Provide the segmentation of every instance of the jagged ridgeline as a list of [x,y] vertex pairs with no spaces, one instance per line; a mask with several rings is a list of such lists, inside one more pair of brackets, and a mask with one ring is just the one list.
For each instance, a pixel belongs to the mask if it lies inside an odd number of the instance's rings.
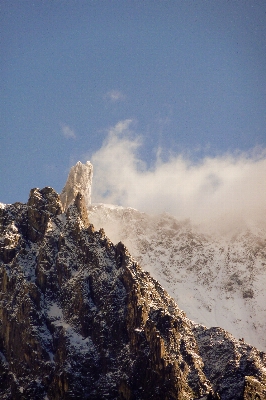
[[266,399],[266,354],[236,339],[220,328],[209,329],[191,322],[161,286],[134,261],[122,243],[115,245],[106,237],[103,230],[95,231],[88,218],[84,193],[74,193],[68,204],[63,205],[59,195],[51,188],[47,187],[41,190],[32,188],[27,204],[17,203],[0,207],[0,399],[47,399],[51,400],[72,399],[163,399],[167,400],[206,399],[237,400]]

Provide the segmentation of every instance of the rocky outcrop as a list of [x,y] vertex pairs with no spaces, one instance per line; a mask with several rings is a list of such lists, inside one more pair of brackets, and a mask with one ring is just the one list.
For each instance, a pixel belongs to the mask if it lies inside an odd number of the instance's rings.
[[204,363],[204,373],[212,383],[214,388],[220,395],[222,399],[261,399],[266,399],[266,371],[264,370],[266,363],[266,354],[243,342],[243,340],[237,340],[227,332],[220,328],[215,327],[208,329],[200,325],[193,326],[193,331],[196,338],[200,354]]
[[27,211],[28,215],[27,222],[28,228],[27,233],[30,240],[34,242],[38,240],[38,239],[42,239],[44,234],[47,229],[48,224],[52,216],[55,216],[62,213],[62,205],[57,193],[50,187],[47,187],[41,190],[35,188],[31,190],[29,199],[27,205]]
[[67,210],[68,206],[73,203],[78,193],[82,195],[85,200],[86,208],[91,204],[91,189],[93,172],[93,168],[92,164],[88,161],[84,165],[79,161],[76,165],[71,168],[68,176],[67,181],[60,195],[61,200],[63,208],[63,210]]
[[[217,329],[209,330],[190,321],[173,300],[157,282],[134,261],[126,248],[120,241],[115,247],[102,230],[96,231],[89,222],[83,197],[79,192],[64,213],[59,196],[50,188],[32,190],[27,204],[17,203],[0,208],[0,396],[3,400],[115,399],[126,400],[144,399],[187,400],[197,399],[222,400],[263,399],[265,380],[266,355],[241,342],[237,341],[224,331]],[[225,390],[230,383],[230,390]]]

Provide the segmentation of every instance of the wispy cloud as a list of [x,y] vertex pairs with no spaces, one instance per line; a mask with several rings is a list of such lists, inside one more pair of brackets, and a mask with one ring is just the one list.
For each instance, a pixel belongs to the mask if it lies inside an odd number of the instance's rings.
[[65,124],[61,124],[61,131],[63,135],[67,138],[70,138],[75,139],[76,137],[75,131],[69,127],[69,126]]
[[112,102],[116,102],[120,101],[125,100],[126,97],[121,91],[117,90],[110,90],[112,91],[108,91],[104,96],[104,98]]
[[130,130],[131,120],[120,121],[115,127],[110,129],[108,136],[99,150],[93,155],[92,160],[94,167],[93,201],[110,203],[133,207],[142,211],[155,213],[168,212],[180,219],[189,218],[196,223],[227,230],[245,223],[257,221],[266,222],[266,151],[262,150],[251,154],[240,153],[236,155],[228,154],[215,157],[206,157],[196,164],[181,154],[172,156],[166,162],[161,160],[159,153],[156,162],[152,168],[148,168],[138,156],[138,149],[141,145],[141,137],[132,137]]

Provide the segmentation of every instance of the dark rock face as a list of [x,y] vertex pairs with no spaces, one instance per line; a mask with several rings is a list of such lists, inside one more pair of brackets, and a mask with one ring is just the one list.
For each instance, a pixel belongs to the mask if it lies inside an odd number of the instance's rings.
[[16,203],[0,210],[0,398],[4,400],[31,399],[35,400],[94,399],[158,399],[173,400],[206,399],[210,400],[265,399],[266,365],[265,355],[253,348],[237,341],[224,331],[217,328],[210,330],[191,322],[159,284],[133,260],[122,243],[114,246],[105,235],[103,230],[96,232],[89,223],[83,199],[78,193],[73,204],[63,214],[60,198],[52,188],[32,189],[27,205]]
[[59,198],[56,192],[51,188],[47,187],[41,190],[37,189],[31,189],[29,200],[27,204],[28,206],[27,210],[28,218],[28,238],[34,242],[42,238],[47,228],[48,223],[51,217],[62,213],[62,206]]
[[266,358],[266,354],[243,342],[235,339],[227,332],[220,328],[213,328],[207,329],[201,325],[197,325],[192,328],[197,341],[200,355],[201,354],[204,364],[203,370],[206,376],[212,383],[214,388],[220,395],[222,399],[230,400],[251,399],[266,399],[266,376],[265,372]]

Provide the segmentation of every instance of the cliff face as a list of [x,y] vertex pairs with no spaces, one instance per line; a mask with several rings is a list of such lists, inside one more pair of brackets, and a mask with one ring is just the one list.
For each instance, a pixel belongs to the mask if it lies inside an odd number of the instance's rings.
[[88,161],[84,164],[79,161],[75,165],[71,167],[66,183],[60,195],[61,203],[62,201],[63,210],[66,210],[69,206],[69,205],[73,203],[78,193],[79,193],[84,197],[85,201],[86,207],[89,207],[91,203],[91,191],[93,172],[93,168],[92,164]]
[[229,400],[266,399],[266,355],[235,339],[221,329],[208,330],[202,326],[193,324],[158,283],[134,261],[122,243],[115,246],[109,241],[102,230],[96,232],[88,220],[85,199],[78,193],[65,213],[59,195],[51,188],[31,190],[28,204],[17,203],[0,208],[0,399],[47,399],[51,400],[72,399],[172,399],[216,399]]

